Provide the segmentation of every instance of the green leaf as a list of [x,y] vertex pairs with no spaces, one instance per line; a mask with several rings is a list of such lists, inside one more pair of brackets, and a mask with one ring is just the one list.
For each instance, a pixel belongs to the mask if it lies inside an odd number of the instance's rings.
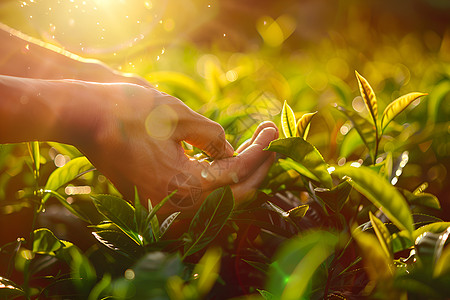
[[298,137],[292,137],[294,138],[279,139],[271,142],[265,150],[276,152],[288,156],[305,167],[309,173],[313,174],[315,178],[327,188],[332,188],[333,185],[331,177],[327,169],[328,167],[319,151],[312,145],[303,139]]
[[390,234],[385,224],[374,215],[370,211],[369,213],[369,217],[374,230],[377,237],[385,254],[388,258],[392,259],[391,247],[390,240]]
[[363,260],[362,260],[366,268],[367,273],[370,279],[375,281],[386,280],[392,278],[392,273],[390,267],[391,261],[385,254],[382,248],[373,235],[359,230],[358,227],[352,231],[352,236],[356,241],[361,250],[359,254],[362,256]]
[[263,299],[266,300],[273,300],[276,298],[271,293],[265,290],[257,289],[257,290],[260,294]]
[[282,111],[281,114],[281,120],[282,130],[286,138],[292,137],[296,136],[295,135],[296,122],[294,113],[292,109],[287,103],[287,101],[285,101],[283,105]]
[[59,239],[47,228],[41,228],[34,231],[33,234],[34,239],[33,240],[33,252],[43,254],[52,254],[52,252],[59,250],[63,245]]
[[306,138],[308,134],[311,120],[317,112],[318,111],[311,113],[307,113],[303,115],[302,116],[298,121],[296,125],[295,136],[297,137],[301,137],[306,140]]
[[418,238],[421,235],[426,232],[437,233],[435,234],[440,233],[447,229],[449,226],[450,228],[450,222],[436,222],[434,223],[428,224],[421,227],[415,230],[412,235],[414,240]]
[[281,167],[287,171],[289,170],[293,170],[306,177],[318,182],[320,182],[320,179],[313,173],[304,166],[301,164],[297,162],[290,159],[279,159],[278,162]]
[[317,188],[314,190],[315,196],[320,198],[332,211],[337,212],[341,211],[345,203],[348,199],[350,193],[352,189],[352,187],[346,180],[330,190],[328,189],[323,189]]
[[200,295],[204,296],[209,292],[219,276],[219,272],[222,253],[221,248],[215,247],[208,249],[193,270],[193,274],[198,274],[197,278],[194,282],[200,294]]
[[12,299],[16,297],[25,295],[25,291],[19,286],[17,285],[12,281],[6,278],[2,277],[0,277],[0,297],[4,297],[6,299]]
[[135,205],[134,204],[135,210],[134,209],[135,214],[135,218],[137,227],[137,233],[143,237],[144,241],[149,243],[153,242],[153,236],[151,228],[149,223],[147,219],[148,215],[148,212],[146,208],[141,204],[137,189],[135,186],[135,197],[134,201]]
[[135,216],[135,210],[128,202],[121,198],[111,195],[92,195],[91,197],[93,200],[96,207],[99,212],[116,225],[126,234],[132,239],[139,245],[142,245],[142,241],[137,231],[137,226]]
[[188,256],[202,249],[214,239],[230,216],[234,206],[234,198],[231,190],[229,186],[225,186],[215,190],[206,198],[192,220],[189,227],[188,234],[189,241],[187,241],[184,247],[184,254],[183,259]]
[[414,101],[418,98],[429,94],[425,93],[422,93],[414,92],[402,96],[398,98],[389,104],[385,109],[382,116],[381,123],[381,131],[383,132],[384,130],[390,122],[408,106]]
[[398,228],[407,230],[408,232],[412,233],[413,229],[413,223],[411,214],[407,203],[398,190],[394,187],[381,176],[369,168],[364,166],[356,167],[347,164],[343,166],[337,166],[334,174],[338,175],[341,179],[344,175],[349,183],[369,200],[379,208],[381,208],[383,212]]
[[268,275],[269,280],[267,286],[267,290],[273,295],[275,299],[308,299],[310,284],[318,268],[329,256],[333,254],[335,248],[338,243],[338,237],[329,232],[323,231],[315,231],[301,235],[289,240],[284,244],[280,248],[274,256],[274,262],[270,265]]
[[160,238],[164,235],[181,212],[174,212],[166,218],[163,222],[160,227]]
[[450,248],[448,245],[443,251],[440,257],[437,261],[433,272],[433,276],[434,278],[439,277],[445,275],[449,275],[450,273]]
[[28,148],[33,162],[34,168],[34,176],[36,180],[39,178],[40,162],[40,154],[39,143],[38,141],[28,142]]
[[344,113],[347,117],[352,123],[354,127],[359,134],[363,142],[369,150],[372,156],[374,155],[374,150],[376,143],[376,127],[367,120],[359,115],[359,114],[353,111],[345,109],[344,107],[338,106],[337,109]]
[[376,128],[377,126],[378,112],[377,101],[376,96],[372,88],[366,79],[360,75],[356,70],[355,72],[358,82],[361,95],[372,118],[373,124]]
[[108,273],[104,273],[100,281],[94,286],[89,294],[88,299],[88,300],[92,300],[105,299],[100,296],[110,289],[111,283],[111,275]]
[[77,157],[83,156],[83,154],[75,147],[71,145],[61,143],[53,142],[47,142],[48,145],[54,148],[60,153],[64,155],[68,155],[71,159],[73,159]]
[[98,230],[95,232],[93,232],[94,237],[102,244],[112,250],[117,251],[127,257],[133,258],[137,258],[141,256],[144,251],[142,247],[136,244],[136,242],[127,235],[120,230],[103,229],[105,230]]
[[157,210],[168,200],[162,199],[164,200],[159,203],[160,205],[154,208],[153,207],[150,199],[148,199],[148,207],[149,213],[147,217],[147,222],[150,223],[146,226],[150,226],[153,233],[153,238],[154,236],[155,241],[158,241],[160,236],[160,232],[159,221],[156,215]]
[[97,278],[96,273],[94,268],[86,256],[77,248],[71,246],[70,252],[70,256],[73,258],[70,265],[71,269],[72,280],[79,290],[83,291],[87,294],[91,289],[95,283]]
[[343,140],[341,144],[340,143],[339,156],[342,157],[347,158],[357,149],[361,146],[365,145],[365,144],[360,134],[356,129],[352,127],[349,132],[345,135]]
[[[66,184],[78,177],[90,171],[95,169],[86,157],[82,156],[83,157],[78,157],[68,162],[63,166],[59,168],[52,172],[48,179],[46,184],[44,190],[50,190],[57,191],[61,187]],[[44,203],[50,196],[50,194],[45,194],[43,198]]]
[[439,209],[441,208],[440,203],[436,196],[433,195],[428,193],[412,193],[406,190],[401,190],[401,191],[407,200],[410,204],[418,205],[435,209]]
[[294,219],[299,219],[304,217],[309,208],[309,205],[305,204],[307,205],[301,205],[287,211],[289,217],[293,218]]

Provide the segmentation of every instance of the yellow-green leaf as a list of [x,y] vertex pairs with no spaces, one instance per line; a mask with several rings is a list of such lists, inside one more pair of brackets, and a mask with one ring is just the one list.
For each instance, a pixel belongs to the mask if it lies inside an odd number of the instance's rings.
[[360,92],[363,99],[373,120],[375,127],[377,126],[378,110],[377,105],[377,101],[376,96],[372,88],[366,79],[360,75],[356,70],[355,73],[358,81]]
[[296,131],[295,136],[300,137],[304,138],[305,140],[307,136],[309,131],[310,123],[312,119],[317,112],[318,111],[311,113],[307,113],[303,115],[302,116],[298,121],[296,125]]
[[383,250],[388,258],[392,258],[390,240],[390,234],[387,228],[383,222],[370,212],[369,213],[369,217],[374,230]]
[[287,103],[285,100],[282,110],[281,120],[282,130],[286,138],[295,136],[295,132],[296,122],[294,113],[292,109]]
[[390,267],[390,261],[384,254],[382,249],[377,242],[374,236],[368,233],[360,231],[359,229],[355,229],[352,233],[353,237],[356,241],[361,250],[360,253],[363,259],[363,262],[366,268],[366,271],[370,279],[376,281],[383,280],[387,280],[392,278],[392,273]]
[[381,123],[381,130],[383,131],[392,120],[414,101],[418,98],[429,94],[425,93],[414,92],[402,96],[398,98],[389,104],[385,109],[382,116]]

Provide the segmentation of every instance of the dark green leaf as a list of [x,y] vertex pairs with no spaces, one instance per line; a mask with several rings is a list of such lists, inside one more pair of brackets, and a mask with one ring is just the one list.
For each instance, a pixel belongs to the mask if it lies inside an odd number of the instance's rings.
[[285,155],[291,158],[302,165],[311,173],[327,188],[332,188],[333,185],[331,177],[327,169],[328,167],[319,151],[312,145],[303,139],[298,137],[292,137],[294,138],[279,139],[271,142],[265,150],[272,151]]
[[95,283],[97,278],[96,273],[94,268],[88,259],[78,248],[72,247],[70,250],[70,255],[72,259],[70,266],[71,268],[74,284],[82,291],[87,294],[91,289],[91,288]]
[[304,217],[309,208],[309,205],[301,205],[292,209],[287,212],[289,217],[293,219],[299,219]]
[[351,191],[352,187],[346,180],[330,190],[328,189],[321,189],[317,188],[314,190],[315,196],[320,198],[329,208],[335,212],[340,212],[346,202]]
[[450,96],[450,80],[446,79],[435,86],[430,94],[428,102],[428,120],[432,125],[437,121],[442,101],[443,103],[449,103],[444,100],[448,100]]
[[184,247],[184,258],[200,250],[210,243],[217,235],[229,217],[234,207],[234,198],[230,187],[226,186],[215,190],[206,198],[191,222],[188,232],[189,241],[187,241]]
[[338,175],[342,179],[345,175],[348,182],[357,190],[379,208],[382,208],[383,213],[400,229],[405,229],[412,234],[413,228],[413,220],[408,206],[405,200],[395,187],[394,187],[381,176],[369,168],[364,166],[356,167],[347,164],[343,166],[337,166],[334,174]]
[[152,231],[147,219],[148,215],[148,212],[146,208],[141,204],[139,196],[137,190],[136,186],[135,189],[135,202],[134,200],[135,206],[134,204],[135,210],[135,217],[137,228],[137,230],[138,234],[142,236],[144,240],[145,241],[149,243],[153,242],[153,236]]
[[124,255],[128,257],[135,258],[140,257],[143,253],[143,249],[141,246],[137,245],[135,241],[121,231],[117,230],[110,230],[104,229],[106,230],[99,230],[93,233],[94,237],[101,243],[107,247]]
[[62,247],[63,245],[61,242],[49,229],[45,228],[41,228],[36,230],[33,232],[34,241],[33,239],[33,252],[43,254],[50,254],[55,251],[56,251]]
[[128,202],[121,198],[111,195],[93,195],[91,196],[98,211],[103,215],[109,220],[115,224],[126,234],[132,239],[139,245],[142,245],[142,240],[137,231],[137,226],[135,218],[135,210]]
[[24,295],[25,293],[23,289],[12,281],[6,278],[2,277],[0,277],[0,297],[4,297],[7,299],[12,299],[16,297]]

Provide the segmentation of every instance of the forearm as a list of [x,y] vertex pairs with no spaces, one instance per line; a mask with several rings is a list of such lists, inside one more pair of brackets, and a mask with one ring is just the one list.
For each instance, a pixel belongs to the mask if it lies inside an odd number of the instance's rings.
[[37,140],[46,141],[55,141],[72,144],[76,144],[88,134],[92,134],[100,113],[94,97],[101,97],[92,87],[90,83],[78,81],[29,79],[0,75],[0,143],[13,143]]
[[0,74],[19,77],[47,79],[74,79],[86,81],[101,82],[128,82],[142,85],[149,86],[147,82],[141,78],[133,75],[127,75],[116,71],[104,64],[96,60],[83,58],[55,46],[40,41],[23,34],[0,23]]

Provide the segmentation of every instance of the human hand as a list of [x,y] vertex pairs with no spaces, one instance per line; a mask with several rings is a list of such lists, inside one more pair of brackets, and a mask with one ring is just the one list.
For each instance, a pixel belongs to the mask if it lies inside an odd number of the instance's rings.
[[[234,149],[226,140],[223,127],[193,111],[178,99],[152,88],[146,88],[129,84],[96,84],[95,88],[101,90],[102,98],[97,95],[93,98],[97,119],[87,138],[82,137],[75,143],[99,170],[115,185],[125,198],[133,199],[135,185],[142,199],[150,198],[153,204],[158,203],[173,190],[178,191],[162,208],[160,212],[164,214],[179,210],[192,212],[211,191],[223,185],[231,185],[236,201],[241,201],[253,193],[264,178],[273,160],[273,153],[262,151],[272,140],[278,137],[276,126],[270,122],[262,123],[255,132],[252,139],[244,144],[237,150],[239,154],[233,158]],[[187,156],[180,142],[185,141],[203,150],[215,159],[212,163]]]

